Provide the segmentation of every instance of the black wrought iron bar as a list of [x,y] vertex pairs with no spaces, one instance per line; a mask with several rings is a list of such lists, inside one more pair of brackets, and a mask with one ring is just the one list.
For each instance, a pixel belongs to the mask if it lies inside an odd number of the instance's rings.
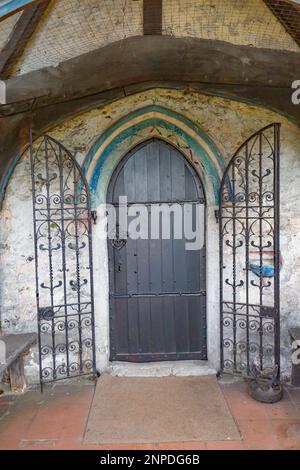
[[281,124],[275,124],[274,143],[274,200],[276,208],[274,218],[274,294],[275,316],[274,341],[275,364],[277,367],[277,381],[280,382],[280,130]]
[[[91,325],[92,347],[92,370],[95,375],[97,373],[96,364],[96,352],[95,329],[95,322],[94,299],[94,287],[93,264],[93,257],[92,234],[92,219],[91,202],[88,184],[86,180],[85,181],[82,174],[81,176],[82,180],[82,184],[83,184],[86,190],[86,194],[87,202],[86,200],[88,211],[88,239],[89,261],[89,275],[90,289],[90,293],[91,303],[90,301],[91,309]],[[85,304],[80,305],[86,305]]]
[[224,373],[224,327],[223,320],[224,322],[223,307],[224,302],[223,299],[223,285],[224,279],[223,281],[224,259],[223,254],[224,244],[223,227],[224,223],[223,214],[223,202],[224,180],[221,183],[219,194],[219,208],[220,206],[219,215],[219,289],[220,311],[220,320],[219,324],[220,332],[220,371]]
[[[200,199],[194,200],[195,199],[190,200],[186,199],[183,201],[177,200],[175,199],[171,201],[156,201],[158,200],[151,201],[129,202],[128,200],[127,205],[128,206],[133,206],[140,205],[145,206],[160,205],[158,206],[165,205],[173,205],[177,204],[178,205],[193,204],[197,204],[201,205],[206,203],[204,199]],[[123,203],[114,202],[110,204],[115,207],[121,207],[126,205]]]
[[[48,230],[48,249],[49,271],[50,293],[51,308],[53,309],[54,301],[54,294],[53,271],[52,248],[52,242],[51,227],[49,207],[50,207],[50,190],[51,180],[49,170],[49,161],[48,144],[48,140],[47,136],[44,136],[45,150],[45,162],[46,180],[45,184],[46,188],[47,199],[46,206],[47,204],[48,218],[47,222]],[[52,348],[53,378],[56,379],[56,366],[55,343],[56,345],[54,326],[54,321],[52,318]]]
[[[67,282],[66,271],[67,267],[66,260],[65,228],[64,209],[64,187],[63,164],[63,156],[61,147],[59,147],[59,156],[58,154],[59,162],[59,175],[60,193],[59,197],[60,201],[61,217],[60,224],[61,222],[61,236],[62,248],[61,252],[62,256],[62,268],[63,278],[64,304],[65,316],[65,336],[67,346],[69,343],[68,320],[67,295]],[[69,349],[70,348],[66,347],[66,358],[67,366],[66,371],[68,377],[70,373]]]
[[[259,277],[259,288],[260,304],[263,304],[263,237],[262,210],[260,206],[259,212],[259,258],[260,262]],[[263,169],[263,164],[262,159],[263,155],[262,144],[262,132],[259,135],[259,199],[260,205],[263,203],[263,190],[262,186],[263,182],[263,175],[262,173]],[[262,319],[260,316],[260,328],[259,332],[260,344],[259,358],[260,364],[260,369],[263,370],[263,326]]]
[[245,240],[245,253],[246,257],[245,261],[246,273],[245,271],[246,277],[245,283],[246,295],[246,327],[247,357],[247,373],[249,376],[250,370],[250,351],[249,344],[250,340],[249,329],[249,150],[248,143],[246,143],[245,150],[245,188],[246,210],[246,217]]
[[[266,216],[258,217],[254,217],[249,216],[248,219],[245,215],[245,217],[238,216],[237,218],[236,216],[236,220],[255,220],[253,221],[258,220],[274,220],[274,217],[264,217]],[[224,216],[223,219],[224,220],[230,220],[233,218],[228,216],[229,217]]]
[[[78,309],[80,310],[81,300],[81,284],[80,265],[79,246],[78,239],[79,241],[78,228],[78,221],[76,220],[77,214],[77,208],[78,186],[76,170],[75,165],[73,168],[74,202],[74,209],[75,217],[74,221],[75,227],[75,246],[76,268],[76,281]],[[82,345],[82,330],[81,315],[79,315],[78,322],[79,351],[79,360],[80,374],[83,370]]]
[[235,165],[234,163],[231,170],[232,172],[232,179],[233,201],[233,215],[232,222],[233,226],[232,233],[232,254],[233,258],[232,260],[233,264],[232,268],[233,278],[233,283],[232,285],[233,295],[234,312],[233,319],[233,363],[234,371],[237,371],[237,338],[236,315],[235,311],[236,301],[236,205],[235,194],[236,184]]
[[[37,222],[35,216],[36,187],[35,174],[35,155],[33,147],[33,133],[30,129],[30,156],[31,172],[32,194],[33,219],[34,241],[35,265],[35,275],[36,293],[37,313],[40,309],[39,288],[39,279],[38,275],[39,271],[39,264],[37,236]],[[43,364],[42,363],[41,343],[40,319],[39,320],[39,313],[37,316],[38,342],[39,365]],[[39,375],[40,381],[41,391],[43,391],[42,368],[40,365],[39,371]]]
[[176,297],[180,296],[185,297],[193,297],[206,296],[206,292],[198,291],[200,292],[190,292],[186,293],[184,292],[158,293],[143,293],[123,294],[118,294],[110,293],[111,298],[122,298],[145,297]]
[[[50,212],[53,211],[57,212],[62,210],[66,212],[74,211],[74,207],[72,205],[71,207],[67,205],[61,209],[57,207],[51,207],[50,205],[49,210]],[[81,210],[84,211],[88,208],[84,207],[78,206],[77,211],[77,212]],[[36,211],[47,210],[42,208],[37,207],[35,207],[35,211]]]

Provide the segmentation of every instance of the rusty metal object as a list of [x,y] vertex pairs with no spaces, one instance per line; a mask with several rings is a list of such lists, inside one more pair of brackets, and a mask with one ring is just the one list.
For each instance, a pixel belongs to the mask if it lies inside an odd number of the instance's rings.
[[249,382],[248,391],[249,395],[255,400],[264,403],[268,403],[270,404],[275,403],[281,400],[283,396],[283,389],[281,384],[278,378],[278,365],[272,371],[268,372],[269,371],[261,372],[254,363],[252,367],[253,380]]
[[[292,343],[293,355],[294,357],[294,353],[296,353],[298,359],[299,356],[300,358],[300,328],[294,328],[289,330],[289,332],[291,339]],[[296,387],[300,387],[300,362],[299,364],[295,363],[292,359],[291,385],[292,385]]]

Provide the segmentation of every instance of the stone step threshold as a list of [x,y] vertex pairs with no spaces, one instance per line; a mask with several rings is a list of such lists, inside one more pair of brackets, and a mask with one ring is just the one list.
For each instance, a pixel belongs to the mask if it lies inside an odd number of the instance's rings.
[[207,361],[195,360],[191,360],[189,361],[173,361],[145,363],[141,364],[142,363],[115,362],[111,362],[107,369],[107,372],[114,376],[126,377],[152,377],[177,376],[194,376],[217,375],[217,370],[209,365]]

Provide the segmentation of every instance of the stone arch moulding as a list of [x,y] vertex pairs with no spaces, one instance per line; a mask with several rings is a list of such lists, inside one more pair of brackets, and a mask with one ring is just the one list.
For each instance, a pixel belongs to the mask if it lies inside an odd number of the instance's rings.
[[206,190],[208,203],[212,205],[218,204],[220,183],[225,166],[220,152],[209,136],[188,119],[172,111],[159,106],[151,105],[135,111],[117,121],[97,139],[89,151],[83,166],[84,171],[91,189],[93,207],[106,202],[106,192],[112,173],[122,158],[133,148],[152,137],[159,138],[168,142],[180,150],[196,170],[200,177]]

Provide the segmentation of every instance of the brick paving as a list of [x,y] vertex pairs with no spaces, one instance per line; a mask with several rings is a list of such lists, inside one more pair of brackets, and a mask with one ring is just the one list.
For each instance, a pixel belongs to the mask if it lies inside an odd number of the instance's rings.
[[10,395],[0,396],[0,450],[18,449],[23,450],[48,450],[73,449],[112,450],[116,449],[125,450],[225,450],[275,450],[279,449],[294,450],[300,450],[300,389],[286,387],[283,400],[279,403],[272,405],[261,404],[251,399],[246,392],[246,384],[242,382],[221,385],[222,391],[242,436],[242,441],[179,442],[173,443],[154,443],[150,445],[85,445],[83,441],[89,412],[91,405],[95,387],[93,382],[85,381],[79,383],[66,384],[47,387],[43,395],[37,390],[31,390],[21,396],[14,396]]

